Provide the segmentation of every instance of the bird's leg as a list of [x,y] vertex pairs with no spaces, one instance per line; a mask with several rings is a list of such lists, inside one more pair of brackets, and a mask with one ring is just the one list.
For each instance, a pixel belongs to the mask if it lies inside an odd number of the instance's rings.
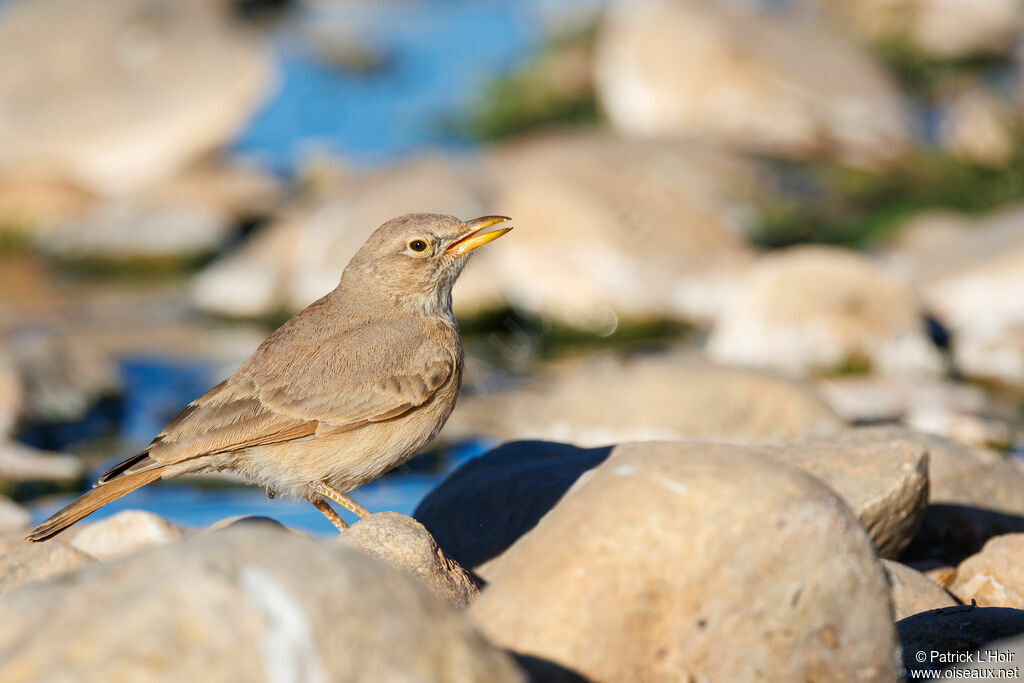
[[325,515],[332,524],[341,532],[343,532],[349,528],[348,525],[341,517],[324,499],[320,499],[311,503],[324,515]]
[[268,499],[274,499],[277,493],[268,486],[266,488],[266,495]]
[[322,482],[320,482],[314,485],[314,491],[319,494],[341,505],[361,518],[367,517],[371,514],[368,510],[356,503],[346,496]]

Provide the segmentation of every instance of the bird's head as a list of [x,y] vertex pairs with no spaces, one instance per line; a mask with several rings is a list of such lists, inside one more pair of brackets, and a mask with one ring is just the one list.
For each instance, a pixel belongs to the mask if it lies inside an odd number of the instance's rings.
[[[350,292],[364,286],[367,295],[379,293],[413,310],[439,314],[450,311],[452,287],[467,262],[471,252],[511,231],[511,227],[487,229],[510,218],[503,216],[487,216],[464,222],[452,216],[436,214],[407,214],[388,221],[376,230],[351,260],[343,275],[342,282]],[[437,307],[446,310],[431,310]]]

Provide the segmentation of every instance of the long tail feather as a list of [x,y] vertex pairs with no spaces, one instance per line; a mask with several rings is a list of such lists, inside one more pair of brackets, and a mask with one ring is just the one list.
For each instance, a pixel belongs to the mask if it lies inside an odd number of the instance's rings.
[[120,476],[89,491],[72,501],[37,527],[26,537],[27,541],[37,542],[46,540],[59,533],[104,505],[160,478],[163,474],[159,468],[149,471]]

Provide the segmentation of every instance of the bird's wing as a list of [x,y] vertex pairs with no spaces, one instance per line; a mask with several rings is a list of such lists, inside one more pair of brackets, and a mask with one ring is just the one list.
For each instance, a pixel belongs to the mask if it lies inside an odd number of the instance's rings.
[[413,323],[376,323],[311,344],[287,345],[263,354],[262,363],[245,365],[236,374],[191,403],[163,429],[144,451],[112,468],[97,481],[101,484],[120,474],[132,474],[206,455],[300,439],[314,434],[321,425],[332,430],[352,429],[366,423],[394,418],[427,401],[457,371],[454,353]]
[[262,404],[276,413],[298,420],[314,420],[336,429],[355,427],[364,423],[390,419],[424,403],[452,378],[456,371],[457,361],[454,350],[447,347],[416,322],[398,321],[372,324],[327,340],[296,361],[291,372],[284,374],[263,373],[254,378],[259,387],[259,397]]

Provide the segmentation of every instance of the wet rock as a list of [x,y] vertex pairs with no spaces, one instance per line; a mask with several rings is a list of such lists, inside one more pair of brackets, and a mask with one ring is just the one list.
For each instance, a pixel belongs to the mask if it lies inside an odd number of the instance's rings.
[[900,620],[912,615],[929,610],[954,606],[958,604],[949,593],[924,574],[898,562],[882,559],[882,565],[885,570],[890,587],[895,620]]
[[510,305],[567,326],[608,335],[621,323],[666,319],[708,322],[735,291],[736,276],[753,258],[742,237],[750,205],[749,194],[763,182],[753,166],[737,157],[698,144],[630,142],[598,135],[568,135],[535,138],[503,147],[487,156],[487,168],[495,190],[488,210],[511,216],[517,233],[498,249],[482,250],[455,288],[456,313],[465,314],[479,309],[467,295],[489,287],[497,290]]
[[774,368],[796,376],[850,369],[870,370],[882,374],[934,374],[942,369],[941,357],[925,333],[921,307],[913,291],[857,253],[831,247],[794,247],[763,257],[747,276],[733,306],[724,311],[712,330],[705,349],[712,359],[727,363]]
[[[381,680],[520,681],[524,679],[508,656],[487,644],[462,615],[398,572],[355,550],[329,546],[279,530],[252,526],[196,535],[186,540],[81,571],[57,583],[28,587],[0,600],[0,677],[29,680],[90,679],[260,680],[267,679],[377,681]],[[61,642],[62,657],[53,657],[53,642]]]
[[270,85],[270,55],[211,12],[201,11],[196,5],[165,0],[112,0],[91,8],[72,0],[46,0],[11,3],[0,26],[0,63],[15,65],[0,72],[0,118],[5,122],[0,134],[0,176],[54,179],[77,184],[103,194],[125,193],[172,176],[183,166],[230,141],[250,117]]
[[479,592],[476,579],[442,550],[424,526],[412,518],[393,512],[381,512],[362,519],[337,538],[340,544],[356,548],[413,577],[424,585],[434,594],[457,607],[467,607]]
[[31,521],[31,515],[28,510],[7,498],[0,495],[0,534],[5,534],[22,530],[28,527]]
[[947,213],[928,213],[913,219],[900,229],[899,236],[888,252],[888,262],[891,268],[911,279],[921,292],[930,311],[951,331],[954,362],[964,374],[975,379],[999,383],[1018,389],[1024,386],[1024,307],[1020,307],[1019,298],[1005,294],[1024,290],[1024,205],[1014,205],[978,219]]
[[541,521],[497,560],[488,575],[488,585],[469,611],[493,641],[518,653],[544,658],[593,680],[772,679],[888,680],[895,676],[892,652],[896,644],[885,576],[860,525],[831,490],[799,469],[735,446],[679,442],[622,445],[571,489]]
[[765,373],[710,364],[688,351],[629,356],[603,356],[558,367],[520,387],[508,391],[461,400],[446,428],[447,436],[486,436],[505,439],[529,438],[571,442],[585,447],[626,441],[657,439],[689,439],[741,443],[785,443],[837,432],[843,425],[812,390],[800,384]]
[[899,157],[910,143],[910,126],[899,91],[877,64],[812,16],[777,8],[759,13],[736,2],[664,1],[614,6],[598,38],[596,73],[599,99],[615,127],[629,135],[649,137],[692,137],[793,158],[830,155],[854,164],[875,164]]
[[878,427],[857,429],[795,445],[765,448],[760,450],[799,467],[822,480],[839,495],[855,514],[867,530],[880,555],[889,558],[896,558],[912,539],[922,523],[928,498],[928,450],[919,442],[906,436],[898,430]]
[[932,610],[901,619],[897,624],[902,650],[902,659],[905,669],[912,671],[933,671],[946,668],[950,660],[942,661],[940,657],[932,656],[933,652],[954,656],[958,653],[968,653],[983,647],[989,647],[994,641],[1024,633],[1024,611],[1008,608],[959,606]]
[[0,595],[4,595],[24,585],[53,578],[94,562],[94,558],[83,552],[69,546],[58,540],[52,540],[45,543],[32,543],[22,540],[18,544],[10,546],[6,552],[0,554]]
[[145,548],[164,544],[180,539],[183,533],[181,529],[155,514],[140,510],[125,510],[103,520],[84,524],[74,527],[66,540],[71,546],[100,560],[107,560],[136,552]]
[[1019,0],[990,0],[980,3],[969,0],[934,0],[926,3],[913,0],[818,0],[824,5],[835,10],[844,25],[853,27],[867,37],[891,43],[897,41],[922,54],[940,58],[959,58],[977,55],[1004,54],[1012,48],[1022,27],[1024,4]]
[[991,606],[1024,608],[1024,568],[1021,564],[1021,558],[1024,551],[1024,532],[998,536],[988,541],[979,553],[967,558],[959,565],[948,589],[963,603],[975,602],[982,607]]
[[473,186],[472,178],[455,164],[441,157],[430,156],[417,158],[382,170],[357,176],[353,175],[319,194],[298,200],[239,249],[201,272],[193,283],[193,299],[204,310],[228,316],[255,317],[286,310],[297,311],[335,287],[346,264],[373,230],[387,220],[403,213],[424,212],[446,213],[467,219],[480,215],[483,210]]

